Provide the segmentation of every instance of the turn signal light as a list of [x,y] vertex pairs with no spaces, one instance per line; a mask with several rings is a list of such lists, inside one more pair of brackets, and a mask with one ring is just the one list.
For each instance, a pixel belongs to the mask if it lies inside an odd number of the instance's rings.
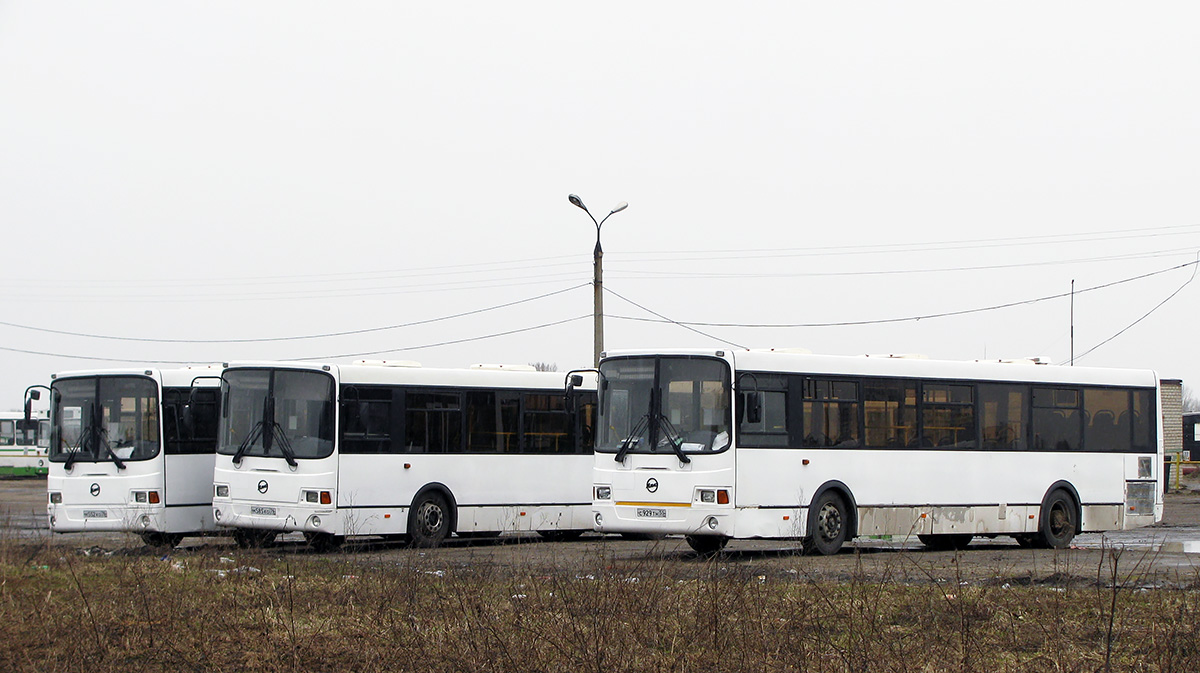
[[331,505],[331,491],[320,491],[320,504],[325,505]]
[[719,489],[717,492],[717,504],[729,504],[729,494],[727,490],[723,489]]
[[160,504],[160,497],[158,491],[149,491],[149,504]]

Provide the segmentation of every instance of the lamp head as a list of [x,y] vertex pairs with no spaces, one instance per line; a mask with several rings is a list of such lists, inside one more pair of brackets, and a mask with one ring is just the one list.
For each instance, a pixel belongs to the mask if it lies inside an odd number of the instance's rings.
[[586,207],[578,196],[574,194],[570,194],[568,197],[570,203],[581,209],[587,211]]
[[618,212],[622,211],[628,207],[628,202],[620,202],[611,210],[610,215]]

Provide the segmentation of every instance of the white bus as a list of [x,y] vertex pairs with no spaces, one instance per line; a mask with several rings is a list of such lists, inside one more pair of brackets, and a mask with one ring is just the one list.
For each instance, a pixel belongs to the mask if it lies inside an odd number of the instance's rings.
[[535,531],[553,539],[571,537],[591,529],[590,493],[595,389],[575,391],[569,401],[563,394],[564,374],[481,367],[459,370],[423,368],[413,363],[361,363],[357,365],[268,363],[227,365],[222,377],[222,405],[213,513],[219,525],[236,527],[234,537],[243,546],[263,545],[282,532],[302,532],[313,547],[330,548],[350,536],[383,536],[425,547],[436,546],[450,536],[490,536],[509,531]]
[[27,420],[24,412],[0,412],[0,476],[45,476],[48,470],[49,422],[47,412],[33,412]]
[[601,532],[683,534],[698,553],[718,552],[729,539],[762,538],[800,539],[807,550],[831,555],[856,536],[914,535],[933,548],[962,548],[976,536],[1008,535],[1027,546],[1067,547],[1077,532],[1125,529],[1152,524],[1162,517],[1162,491],[1158,482],[1163,455],[1158,379],[1154,372],[991,362],[949,362],[897,357],[837,357],[774,352],[677,350],[609,352],[599,368],[599,420],[593,487],[595,526]]
[[47,481],[49,521],[51,532],[124,531],[139,534],[146,544],[173,547],[185,536],[217,532],[212,516],[212,488],[219,395],[219,366],[162,370],[140,369],[64,372],[52,377],[50,409],[50,469]]

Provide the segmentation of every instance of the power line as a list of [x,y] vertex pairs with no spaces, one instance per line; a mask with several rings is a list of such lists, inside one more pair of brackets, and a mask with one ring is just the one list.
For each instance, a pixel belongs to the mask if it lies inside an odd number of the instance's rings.
[[232,339],[210,339],[206,340],[145,338],[92,334],[47,328],[43,328],[1,321],[0,326],[5,326],[39,332],[94,339],[149,343],[163,343],[186,344],[260,343],[304,340],[355,335],[398,329],[427,324],[483,313],[535,301],[589,286],[591,283],[584,283],[560,290],[506,303],[435,318],[393,325],[319,334],[277,337]]
[[1148,317],[1176,296],[1196,278],[1197,264],[1200,264],[1200,253],[1197,253],[1197,261],[1192,263],[1194,268],[1191,276],[1181,286],[1151,309],[1146,313],[1113,335],[1079,355],[1065,362],[1068,364],[1072,364],[1115,339]]
[[[722,327],[733,328],[808,328],[857,326],[906,322],[957,316],[996,310],[1037,303],[1070,296],[1070,293],[1059,293],[1053,295],[989,306],[976,308],[895,318],[817,323],[785,323],[767,324],[700,322],[696,321],[654,320],[628,316],[609,316],[617,319],[646,322],[667,322],[683,326]],[[1200,261],[1194,261],[1168,268],[1079,290],[1075,294],[1095,291],[1159,275],[1191,266],[1196,266]]]
[[680,278],[738,279],[769,278],[839,277],[900,275],[1006,269],[1048,266],[1059,266],[1068,264],[1134,260],[1176,256],[1186,253],[1191,254],[1195,249],[1171,249],[1121,255],[1036,262],[954,267],[888,270],[775,273],[769,272],[734,273],[701,273],[686,271],[633,270],[619,271],[612,275],[619,279],[662,280]]
[[666,322],[674,324],[711,339],[739,348],[746,348],[746,347],[699,330],[693,327],[688,324],[673,320],[667,317],[625,297],[605,286],[603,289],[624,301],[661,318]]
[[[310,357],[281,359],[284,361],[301,361],[328,360],[352,357],[360,357],[387,353],[419,350],[428,348],[479,341],[514,334],[533,331],[580,320],[591,317],[591,313],[575,317],[528,327],[477,336],[422,345],[355,353]],[[37,351],[0,346],[0,351],[37,355],[70,359],[139,364],[167,364],[184,365],[199,362],[211,362],[220,360],[170,360],[138,358],[134,359],[91,356]]]
[[[711,250],[682,250],[672,251],[666,254],[739,255],[747,253],[770,253],[756,258],[791,256],[831,256],[857,254],[881,254],[921,252],[952,251],[977,248],[1014,247],[1037,245],[1049,245],[1193,235],[1200,232],[1200,224],[1125,229],[1077,234],[1058,234],[1034,236],[975,239],[966,239],[957,241],[853,245],[792,248],[766,248]],[[653,250],[649,251],[626,251],[621,254],[634,255],[662,255],[668,251]],[[694,258],[698,260],[723,259],[719,256]]]
[[361,357],[388,353],[403,352],[483,340],[541,329],[577,321],[586,318],[592,318],[592,313],[530,327],[522,328],[462,339],[451,340],[423,345],[371,351],[314,357],[294,358],[290,361],[328,360],[354,357]]

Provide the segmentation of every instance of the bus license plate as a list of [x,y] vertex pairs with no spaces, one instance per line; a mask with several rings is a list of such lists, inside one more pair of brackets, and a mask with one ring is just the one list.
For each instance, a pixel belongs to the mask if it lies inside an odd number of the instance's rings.
[[276,516],[277,512],[276,508],[259,506],[253,506],[249,509],[252,515],[263,516]]
[[107,518],[107,512],[104,510],[86,510],[82,512],[85,519],[90,519],[97,518],[95,519]]
[[664,508],[637,508],[636,514],[637,518],[644,518],[667,519],[667,510]]

